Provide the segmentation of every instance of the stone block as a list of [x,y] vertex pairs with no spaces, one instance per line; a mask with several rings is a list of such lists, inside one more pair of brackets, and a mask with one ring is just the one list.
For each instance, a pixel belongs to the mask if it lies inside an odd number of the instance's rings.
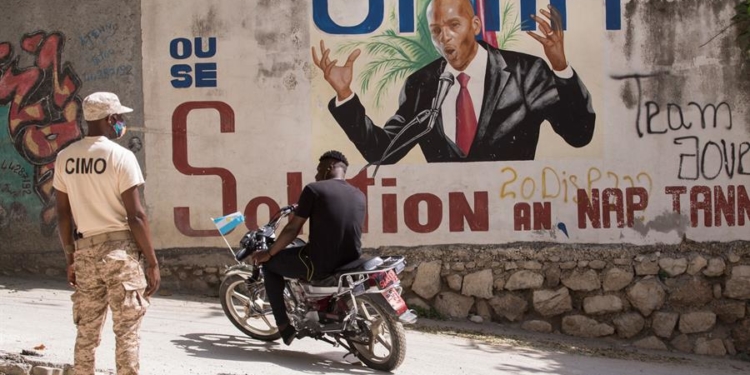
[[0,374],[11,375],[28,375],[32,367],[31,365],[23,363],[15,363],[8,361],[0,360]]
[[579,337],[590,338],[607,336],[613,334],[615,330],[613,327],[604,323],[600,323],[595,320],[582,315],[565,316],[562,321],[562,328],[563,332],[569,335]]
[[493,297],[493,274],[491,269],[487,269],[464,276],[463,285],[461,293],[466,296],[471,296],[488,299]]
[[482,317],[486,321],[492,321],[492,309],[487,300],[481,299],[476,299],[475,303],[477,314]]
[[619,316],[612,320],[615,326],[618,337],[627,339],[635,336],[642,331],[645,325],[645,319],[638,313],[635,312],[631,313],[627,313]]
[[516,321],[521,319],[528,308],[528,303],[524,299],[509,293],[506,293],[501,296],[496,296],[489,300],[489,304],[497,315],[504,317],[510,321]]
[[701,337],[696,340],[694,350],[696,354],[716,356],[724,356],[727,352],[722,339],[709,339]]
[[494,279],[493,286],[494,290],[498,291],[503,290],[505,283],[504,279],[502,277],[498,277]]
[[461,275],[455,274],[453,274],[446,277],[446,281],[450,289],[454,291],[461,291],[463,278]]
[[720,321],[727,324],[732,324],[744,318],[746,314],[746,307],[744,302],[736,301],[723,301],[714,305],[713,311],[717,316]]
[[605,292],[614,291],[618,291],[628,286],[632,281],[634,277],[632,270],[624,270],[620,268],[614,268],[607,269],[603,274],[603,289]]
[[63,369],[46,366],[36,366],[31,369],[30,374],[31,375],[63,375]]
[[716,320],[716,314],[709,311],[700,311],[696,312],[690,312],[681,315],[679,321],[679,331],[686,334],[704,332],[710,331],[715,326]]
[[441,278],[440,274],[441,268],[441,261],[434,261],[430,262],[426,262],[419,265],[414,282],[412,285],[412,290],[421,297],[429,300],[435,296],[441,289]]
[[750,355],[750,319],[744,319],[743,321],[733,327],[731,333],[737,351],[742,352],[746,352]]
[[671,304],[678,307],[701,307],[707,304],[713,300],[713,293],[712,286],[704,279],[700,277],[692,277],[688,279],[683,278],[678,281],[676,286],[671,291],[668,299]]
[[592,291],[600,289],[601,283],[597,272],[593,270],[589,269],[584,271],[580,270],[575,270],[568,274],[569,275],[561,277],[561,282],[570,289],[576,291]]
[[605,268],[607,264],[608,263],[602,260],[594,260],[589,263],[589,267],[596,270],[600,270]]
[[577,262],[573,261],[568,261],[560,264],[560,268],[563,270],[569,270],[577,267]]
[[708,261],[708,266],[703,271],[703,275],[710,277],[715,277],[723,275],[726,267],[725,261],[721,258],[713,258]]
[[436,296],[433,304],[435,309],[441,314],[446,317],[460,319],[467,319],[470,310],[474,303],[474,298],[465,296],[451,292],[442,292]]
[[633,345],[641,349],[654,350],[668,350],[667,346],[661,340],[655,336],[651,336],[644,338],[635,342]]
[[531,320],[529,321],[525,321],[521,326],[522,329],[529,331],[544,333],[552,333],[552,325],[546,321],[538,320]]
[[542,275],[532,271],[526,270],[521,270],[513,273],[505,284],[504,288],[508,290],[537,289],[542,287],[544,281],[544,277]]
[[431,308],[431,306],[419,297],[411,297],[406,300],[407,306],[412,307],[419,308],[425,311],[429,311]]
[[730,298],[742,300],[746,300],[750,299],[750,266],[745,265],[733,266],[731,277],[726,282],[724,290],[724,295]]
[[657,275],[659,271],[659,263],[655,260],[645,260],[640,262],[636,263],[635,267],[635,271],[636,275],[642,276],[649,275]]
[[684,273],[687,269],[688,264],[687,259],[683,258],[673,259],[675,258],[663,258],[658,261],[660,268],[666,272],[670,277],[674,277]]
[[679,318],[679,314],[671,312],[655,312],[652,317],[651,326],[653,331],[657,336],[665,338],[670,338],[673,332]]
[[639,281],[628,290],[627,295],[628,299],[634,307],[640,311],[643,315],[647,317],[655,310],[661,308],[665,300],[666,293],[660,282],[652,276],[649,276]]
[[542,265],[540,262],[536,261],[526,261],[521,264],[521,267],[525,269],[532,270],[540,270],[542,269]]
[[533,305],[535,310],[541,315],[546,317],[558,315],[568,311],[572,310],[572,300],[568,288],[563,287],[555,291],[549,290],[542,290],[534,291],[533,296]]
[[544,269],[543,273],[545,278],[544,287],[549,288],[554,288],[558,287],[560,283],[561,271],[559,264],[548,264]]
[[707,266],[708,262],[705,258],[699,255],[691,260],[689,264],[688,268],[686,272],[690,275],[695,275],[699,273],[703,270],[703,268]]
[[669,343],[676,349],[684,353],[692,353],[694,346],[687,334],[680,334]]
[[595,315],[611,313],[622,311],[623,307],[622,301],[619,297],[612,295],[606,295],[602,296],[596,296],[586,297],[583,302],[583,305],[585,313],[591,315]]

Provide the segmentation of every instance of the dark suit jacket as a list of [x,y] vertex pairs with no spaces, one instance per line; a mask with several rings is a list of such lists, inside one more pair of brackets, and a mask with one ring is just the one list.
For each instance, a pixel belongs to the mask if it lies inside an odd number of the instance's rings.
[[[484,99],[478,119],[478,127],[469,154],[464,156],[455,143],[445,136],[440,115],[433,129],[418,141],[426,160],[430,162],[498,161],[507,160],[534,160],[541,123],[547,119],[557,134],[573,147],[582,147],[590,142],[594,132],[595,117],[589,93],[576,74],[567,80],[556,76],[541,58],[521,53],[496,49],[481,42],[488,52],[488,62],[484,85],[485,89]],[[376,126],[367,115],[364,107],[357,96],[337,108],[333,98],[329,104],[329,109],[335,119],[368,162],[375,162],[379,160],[390,142],[403,127],[424,109],[429,109],[436,93],[439,77],[446,63],[445,59],[439,58],[408,77],[400,95],[400,105],[395,115],[388,120],[383,128]],[[413,126],[402,135],[392,150],[426,129],[426,122]],[[385,160],[383,164],[397,163],[417,143],[413,143]],[[451,102],[442,105],[456,105]]]

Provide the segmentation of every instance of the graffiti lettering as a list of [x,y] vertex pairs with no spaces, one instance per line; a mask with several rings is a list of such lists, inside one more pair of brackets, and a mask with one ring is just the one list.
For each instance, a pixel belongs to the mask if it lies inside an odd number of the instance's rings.
[[108,44],[109,38],[115,35],[119,28],[117,23],[113,23],[109,23],[100,25],[90,30],[86,33],[79,36],[79,40],[82,47],[86,47],[90,49],[94,49],[97,44]]
[[29,177],[22,165],[15,163],[12,161],[3,161],[0,165],[0,170],[5,170],[10,172],[16,174],[25,180],[29,180]]
[[621,175],[612,171],[603,172],[594,166],[587,170],[585,181],[579,181],[579,176],[575,174],[569,174],[565,171],[559,171],[550,167],[544,167],[538,176],[525,177],[519,181],[519,175],[513,167],[505,167],[500,171],[505,178],[500,187],[500,199],[510,198],[514,200],[518,197],[528,201],[536,199],[546,200],[553,199],[562,199],[564,203],[572,202],[577,203],[577,198],[572,192],[584,187],[586,191],[591,191],[598,182],[611,181],[614,188],[619,189],[621,180],[631,187],[645,187],[650,194],[654,182],[647,172],[640,172],[635,175]]
[[601,195],[599,189],[592,189],[590,196],[584,188],[577,191],[578,201],[578,228],[585,229],[590,220],[592,228],[610,228],[612,225],[611,214],[615,214],[617,228],[623,228],[626,226],[632,228],[635,224],[635,211],[643,211],[648,207],[649,195],[647,190],[641,187],[626,188],[623,195],[623,189],[613,188],[604,189]]
[[95,65],[99,65],[103,62],[109,59],[110,57],[114,56],[115,52],[114,49],[108,49],[110,50],[101,51],[95,54],[89,58],[89,61]]
[[[744,185],[722,187],[717,185],[712,188],[710,186],[692,186],[689,190],[689,205],[691,227],[697,227],[700,223],[699,212],[703,211],[703,223],[705,227],[722,226],[722,220],[726,221],[726,226],[744,226],[746,218],[750,221],[750,197]],[[684,186],[666,186],[665,193],[671,195],[673,212],[682,213],[682,195],[688,193],[688,188]]]
[[11,140],[19,154],[34,167],[33,188],[43,205],[41,213],[43,234],[51,235],[56,223],[53,198],[52,179],[54,171],[54,161],[59,151],[71,143],[82,137],[82,128],[79,122],[81,100],[77,95],[82,83],[70,63],[63,63],[61,58],[66,38],[62,33],[46,33],[41,31],[21,36],[21,49],[35,57],[33,66],[21,68],[17,65],[20,60],[16,56],[9,42],[0,43],[0,105],[9,105],[8,116],[9,133]]
[[745,162],[750,162],[750,142],[743,142],[738,145],[733,142],[728,143],[723,139],[717,142],[709,141],[702,145],[700,139],[695,136],[674,138],[674,145],[684,145],[680,154],[680,160],[678,178],[682,180],[696,180],[700,177],[710,181],[715,179],[723,173],[730,178],[734,177],[735,172],[740,175],[750,175],[750,171],[745,168]]
[[[714,130],[722,123],[722,127],[728,129],[732,129],[732,116],[730,104],[722,102],[717,105],[711,104],[707,104],[703,106],[695,102],[691,102],[687,105],[689,109],[695,108],[695,110],[684,110],[679,104],[673,103],[668,103],[666,110],[666,126],[655,124],[655,121],[661,112],[661,108],[658,103],[651,101],[645,102],[646,114],[646,134],[664,134],[670,131],[690,130],[693,126],[693,122],[685,122],[686,112],[689,119],[692,112],[698,111],[695,115],[700,121],[701,129],[706,129],[707,125]],[[638,128],[639,136],[643,137],[641,129]],[[712,117],[707,118],[707,114],[712,114]],[[722,107],[726,111],[721,111]]]
[[31,189],[29,184],[24,184],[22,189],[13,189],[9,183],[0,184],[0,193],[4,193],[14,198],[19,198],[26,195],[31,195],[32,193]]
[[99,69],[92,73],[84,73],[83,76],[85,82],[104,80],[116,77],[129,76],[133,75],[132,69],[132,65],[125,64],[114,67],[110,67]]
[[[702,104],[692,101],[684,108],[678,103],[667,103],[665,108],[653,101],[643,102],[642,79],[665,74],[664,72],[644,75],[636,74],[611,77],[616,80],[635,79],[638,93],[638,101],[635,125],[637,135],[640,139],[647,135],[659,136],[669,133],[680,133],[700,131],[704,129],[729,131],[733,129],[732,107],[726,102]],[[723,174],[731,179],[736,175],[748,175],[746,156],[750,153],[750,142],[728,142],[724,139],[701,140],[697,135],[674,137],[673,144],[680,146],[678,180],[697,180],[701,178],[712,181]],[[645,129],[642,128],[641,117],[642,105],[645,109]]]
[[[366,17],[357,24],[349,22],[353,26],[343,26],[332,19],[328,0],[313,0],[312,5],[313,23],[322,31],[329,34],[351,35],[368,34],[378,29],[384,21],[385,9],[385,0],[366,0],[368,8]],[[502,22],[501,15],[501,0],[479,0],[473,2],[475,10],[483,9],[484,15],[484,26],[487,31],[500,31]],[[415,31],[415,0],[398,0],[399,33],[411,33]],[[606,30],[621,30],[621,0],[605,0],[606,24]],[[522,21],[521,26],[523,31],[536,30],[536,22],[524,22],[530,19],[530,15],[536,14],[538,7],[537,0],[520,0],[521,9],[520,16]],[[561,13],[563,29],[567,29],[567,0],[550,0],[550,4],[556,7]]]

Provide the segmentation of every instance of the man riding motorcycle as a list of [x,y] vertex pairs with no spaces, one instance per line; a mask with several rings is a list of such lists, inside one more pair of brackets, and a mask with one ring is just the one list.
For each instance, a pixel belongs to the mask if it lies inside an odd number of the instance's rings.
[[[345,175],[348,165],[346,157],[340,151],[330,150],[321,156],[317,167],[316,182],[306,185],[301,194],[294,215],[284,228],[269,250],[252,253],[252,260],[256,265],[263,264],[263,272],[266,291],[278,329],[285,344],[289,346],[296,336],[296,330],[289,322],[284,303],[284,277],[310,281],[324,278],[332,273],[335,269],[360,257],[361,253],[361,235],[366,209],[366,200],[364,194],[345,180]],[[286,248],[297,237],[307,219],[310,219],[309,239],[306,246]]]

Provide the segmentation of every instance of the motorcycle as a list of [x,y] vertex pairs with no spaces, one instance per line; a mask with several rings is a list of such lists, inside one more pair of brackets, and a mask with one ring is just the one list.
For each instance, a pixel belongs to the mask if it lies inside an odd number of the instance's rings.
[[[353,355],[368,367],[383,371],[393,371],[404,361],[406,348],[404,324],[414,324],[418,318],[415,312],[409,309],[401,296],[402,288],[397,275],[405,269],[405,260],[403,256],[362,257],[337,269],[334,274],[322,280],[305,281],[285,278],[284,299],[288,316],[297,333],[297,338],[308,337],[342,347],[349,352],[344,356]],[[246,233],[240,241],[240,249],[234,254],[238,264],[228,267],[220,287],[221,305],[226,316],[240,331],[257,340],[274,341],[281,337],[266,296],[261,267],[241,261],[257,250],[268,250],[276,238],[275,233],[281,220],[294,212],[296,205],[290,205],[279,210],[266,225]],[[304,246],[305,242],[298,238],[290,246]]]

